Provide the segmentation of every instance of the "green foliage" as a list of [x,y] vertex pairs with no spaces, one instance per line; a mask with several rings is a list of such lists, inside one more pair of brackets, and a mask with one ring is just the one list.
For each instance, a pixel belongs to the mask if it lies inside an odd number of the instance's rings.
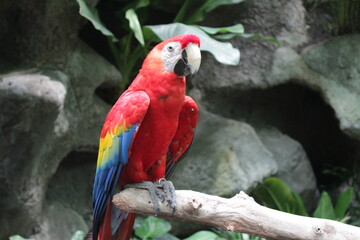
[[[171,227],[170,223],[165,220],[150,216],[146,218],[137,217],[135,222],[134,227],[135,236],[130,240],[179,240],[178,238],[168,233],[170,231]],[[197,232],[190,236],[184,239],[185,240],[238,240],[260,240],[263,238],[260,238],[246,234],[229,232],[224,230],[216,230],[216,232],[208,231],[203,231]]]
[[231,232],[223,230],[219,230],[218,233],[218,238],[215,239],[218,240],[266,240],[260,237],[255,236],[244,233]]
[[163,235],[170,231],[171,227],[170,223],[166,221],[165,220],[150,216],[150,217],[145,218],[138,227],[135,227],[135,235],[139,237],[141,239],[147,239]]
[[131,240],[140,240],[138,239],[145,240],[179,240],[179,239],[172,235],[168,233],[171,229],[171,227],[170,223],[165,220],[161,219],[151,216],[150,216],[146,218],[137,217],[134,225],[134,229],[135,235]]
[[34,239],[30,239],[24,238],[18,235],[13,235],[15,236],[12,236],[8,239],[11,240],[32,240]]
[[292,192],[289,186],[285,182],[278,178],[274,177],[269,177],[253,191],[254,196],[260,200],[262,204],[268,207],[282,211],[300,215],[307,216],[307,212],[306,211],[302,200],[298,194]]
[[195,34],[200,37],[202,41],[201,44],[201,50],[206,51],[212,54],[218,62],[229,65],[237,65],[240,59],[240,51],[232,46],[232,44],[228,42],[221,42],[216,40],[210,36],[204,31],[199,27],[194,26],[190,26],[180,23],[170,23],[172,24],[155,25],[149,26],[145,26],[152,30],[162,41],[176,35],[187,33],[191,33]]
[[[275,177],[269,177],[253,191],[254,196],[264,205],[268,207],[282,211],[305,216],[308,216],[303,201],[299,195],[291,191],[290,187],[286,183],[280,179]],[[313,214],[314,217],[335,220],[343,222],[347,221],[349,218],[346,214],[352,200],[354,191],[353,188],[349,188],[339,196],[334,208],[332,201],[328,193],[324,191],[322,194],[317,207]]]
[[313,7],[327,9],[333,16],[335,25],[329,23],[329,30],[332,31],[336,30],[339,35],[360,32],[360,0],[330,0],[326,1],[316,0],[303,0],[304,6],[307,8],[311,8]]
[[346,222],[349,218],[350,217],[346,216],[346,212],[350,205],[353,195],[353,188],[349,188],[349,189],[341,194],[338,199],[334,208],[330,197],[327,192],[324,191],[322,194],[317,207],[313,214],[314,217],[335,220],[343,222]]
[[82,231],[77,231],[72,235],[71,240],[83,240],[85,237],[85,233]]
[[100,31],[103,35],[108,37],[109,38],[114,42],[117,42],[118,40],[112,32],[106,28],[102,22],[101,22],[97,9],[94,8],[90,6],[83,0],[77,0],[77,4],[78,3],[80,8],[79,12],[81,15],[82,16],[87,19],[93,24],[94,28]]
[[338,29],[338,33],[341,34],[351,33],[356,32],[360,32],[360,1],[358,0],[336,0],[334,3],[335,7],[335,11]]
[[189,237],[183,240],[216,240],[218,236],[218,235],[213,232],[209,231],[200,231],[196,233],[195,233]]
[[320,199],[317,207],[313,214],[314,217],[335,220],[335,214],[334,209],[332,205],[331,200],[327,192],[323,192]]
[[[173,23],[144,26],[143,22],[146,22],[146,14],[138,15],[139,9],[144,9],[149,12],[153,2],[149,0],[141,0],[131,1],[121,9],[117,11],[119,26],[122,26],[124,32],[123,36],[117,36],[108,29],[101,20],[97,9],[89,5],[83,0],[77,0],[80,7],[80,14],[91,22],[95,29],[99,30],[107,39],[114,59],[115,65],[123,75],[123,79],[121,87],[123,89],[128,85],[128,81],[135,75],[133,70],[140,59],[144,58],[153,44],[179,34],[190,33],[198,35],[202,40],[201,50],[206,51],[212,54],[219,63],[230,65],[238,65],[240,58],[240,51],[232,46],[231,42],[223,42],[238,36],[260,38],[277,43],[275,39],[265,38],[258,34],[245,34],[243,26],[240,24],[226,27],[214,28],[188,24],[194,24],[205,19],[209,13],[220,6],[240,3],[245,0],[198,0],[200,1],[185,0],[175,17]],[[166,0],[159,0],[157,4],[167,4]],[[133,41],[135,37],[136,41]]]
[[128,9],[125,14],[125,18],[128,19],[129,23],[129,26],[133,32],[136,38],[142,46],[145,46],[144,38],[140,24],[136,13],[135,13],[134,9],[130,8],[132,9]]
[[[244,1],[245,0],[209,0],[201,1],[185,0],[185,1],[174,20],[174,22],[182,22],[186,24],[190,24],[202,21],[206,18],[209,13],[218,7],[224,5],[228,5],[237,4]],[[200,5],[198,5],[199,3],[200,1]],[[185,16],[187,15],[188,17]]]

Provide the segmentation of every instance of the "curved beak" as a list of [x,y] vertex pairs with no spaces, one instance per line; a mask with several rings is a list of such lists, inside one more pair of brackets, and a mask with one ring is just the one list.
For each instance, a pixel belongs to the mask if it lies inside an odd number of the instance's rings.
[[201,54],[200,49],[198,45],[194,43],[189,43],[187,47],[182,51],[182,55],[181,59],[179,59],[175,66],[174,71],[177,75],[182,76],[189,76],[190,74],[190,80],[194,74],[196,74],[200,66],[201,60]]
[[201,61],[201,54],[200,49],[198,45],[193,43],[191,43],[183,50],[186,52],[187,56],[187,64],[190,69],[190,74],[192,75],[196,74],[199,69]]

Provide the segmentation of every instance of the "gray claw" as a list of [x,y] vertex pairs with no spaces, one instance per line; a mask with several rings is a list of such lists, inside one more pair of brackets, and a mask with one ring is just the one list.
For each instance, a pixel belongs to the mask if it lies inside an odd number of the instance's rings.
[[153,182],[147,181],[145,181],[141,183],[128,184],[124,186],[125,190],[127,188],[137,188],[146,189],[149,191],[150,195],[153,205],[155,212],[155,216],[157,216],[160,212],[160,205],[158,199],[159,197],[162,193],[156,187]]
[[[166,201],[171,207],[173,210],[173,215],[176,211],[176,200],[175,189],[172,182],[164,179],[161,179],[154,183],[149,181],[145,181],[141,183],[128,184],[123,187],[126,188],[137,188],[146,189],[149,191],[151,199],[153,203],[154,209],[156,213],[155,216],[157,216],[160,212],[160,207],[159,200],[162,202]],[[159,188],[163,189],[163,191],[162,192]]]
[[173,215],[176,211],[176,196],[175,189],[172,182],[164,179],[160,179],[155,185],[160,188],[163,188],[164,192],[164,195],[166,200],[173,210]]

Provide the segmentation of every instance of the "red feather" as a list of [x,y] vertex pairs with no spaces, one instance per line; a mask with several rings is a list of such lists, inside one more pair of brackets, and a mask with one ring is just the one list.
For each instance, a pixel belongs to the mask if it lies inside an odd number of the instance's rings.
[[114,191],[115,186],[121,187],[129,183],[137,183],[145,181],[155,181],[165,177],[167,162],[176,163],[189,147],[192,141],[197,121],[198,111],[196,104],[190,97],[185,97],[186,83],[185,77],[180,77],[173,72],[165,71],[161,52],[164,46],[171,42],[180,42],[182,49],[190,43],[200,44],[199,38],[194,35],[180,35],[160,43],[148,54],[138,75],[128,89],[122,95],[107,116],[102,130],[99,151],[98,166],[95,179],[93,196],[94,206],[93,240],[128,240],[131,236],[135,215],[120,210],[112,209],[111,197]]

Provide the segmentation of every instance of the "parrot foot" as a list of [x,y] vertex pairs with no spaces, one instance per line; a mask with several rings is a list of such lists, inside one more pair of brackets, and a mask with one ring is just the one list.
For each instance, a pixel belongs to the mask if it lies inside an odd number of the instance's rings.
[[163,179],[159,179],[156,183],[153,184],[158,188],[162,188],[163,190],[163,194],[162,201],[163,203],[166,199],[167,202],[173,210],[172,214],[174,214],[176,211],[176,196],[175,189],[172,182],[171,181],[167,181],[165,178],[161,178]]
[[[155,216],[157,216],[160,212],[160,208],[159,199],[162,203],[166,200],[173,210],[173,214],[175,213],[176,209],[176,200],[175,189],[171,181],[168,181],[164,179],[161,179],[156,182],[145,181],[140,183],[136,183],[130,184],[125,185],[124,188],[136,188],[145,189],[149,191],[155,212]],[[159,190],[163,188],[163,191]]]

